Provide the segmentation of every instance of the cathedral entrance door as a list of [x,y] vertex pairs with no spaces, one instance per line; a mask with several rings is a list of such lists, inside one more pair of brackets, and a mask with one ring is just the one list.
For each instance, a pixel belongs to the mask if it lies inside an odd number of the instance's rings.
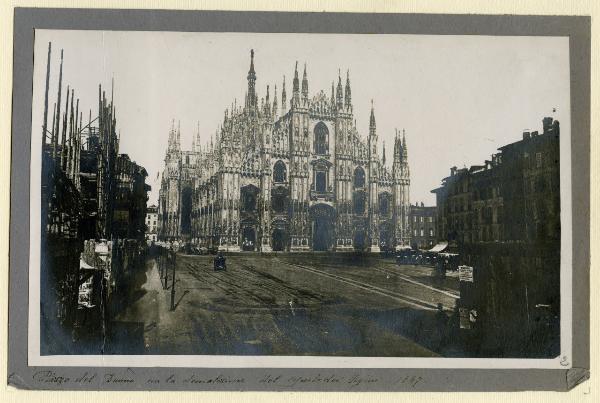
[[358,230],[355,232],[354,239],[354,246],[355,250],[359,251],[363,251],[366,248],[367,244],[367,238],[364,230]]
[[242,250],[247,251],[253,251],[255,250],[256,238],[256,233],[254,228],[252,227],[244,227],[243,231],[242,232]]
[[283,251],[285,250],[286,240],[286,234],[284,230],[278,228],[273,231],[272,236],[272,250],[275,251]]
[[310,214],[313,224],[312,230],[313,250],[316,251],[329,251],[333,244],[335,221],[335,210],[331,206],[324,204],[318,204],[311,207]]
[[323,217],[317,217],[314,222],[313,243],[313,251],[327,251],[329,246],[330,240],[330,236],[329,231],[330,225],[329,220]]

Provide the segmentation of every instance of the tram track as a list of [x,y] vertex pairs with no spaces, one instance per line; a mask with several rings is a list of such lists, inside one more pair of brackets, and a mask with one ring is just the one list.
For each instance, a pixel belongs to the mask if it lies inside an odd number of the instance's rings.
[[460,298],[460,295],[453,293],[447,289],[438,288],[425,284],[414,279],[404,274],[396,272],[392,270],[380,267],[373,267],[371,268],[382,273],[393,275],[403,280],[416,285],[423,287],[432,291],[440,293],[450,297],[456,299]]
[[[240,292],[259,304],[265,304],[271,307],[278,307],[284,305],[275,303],[277,295],[285,295],[285,300],[296,300],[300,302],[315,303],[322,303],[327,298],[283,283],[272,275],[263,273],[252,266],[241,261],[237,262],[242,270],[231,270],[221,273],[212,273],[210,265],[193,262],[184,262],[188,273],[197,280],[201,281],[210,278],[210,284],[228,294]],[[275,260],[283,267],[296,268],[348,285],[394,299],[417,308],[433,311],[437,309],[437,303],[431,302],[372,284],[342,276],[325,271],[295,263],[286,262],[276,258]],[[403,274],[379,267],[372,267],[372,269],[384,274],[396,276],[402,280],[444,295],[453,299],[460,297],[456,294],[421,283]],[[452,310],[453,306],[444,306],[444,310]]]
[[[205,275],[217,281],[211,283],[224,291],[231,291],[216,282],[224,283],[237,290],[241,290],[245,295],[262,304],[268,304],[273,307],[282,306],[287,306],[287,301],[296,301],[299,309],[305,301],[309,305],[316,303],[321,303],[326,299],[324,296],[315,294],[307,290],[283,284],[281,280],[271,275],[263,273],[255,269],[254,267],[241,262],[238,263],[242,270],[231,270],[221,273],[212,273],[209,267],[203,265],[205,269],[201,269],[190,262],[186,262],[188,273],[198,280],[201,280],[199,273],[195,273],[200,269]],[[283,296],[286,302],[285,304],[279,304],[275,303],[277,296]],[[256,290],[261,292],[258,293],[250,290]],[[266,295],[266,298],[260,294]]]
[[[234,282],[226,280],[223,276],[218,275],[207,270],[200,270],[205,277],[203,278],[197,270],[194,273],[191,268],[199,269],[191,263],[185,262],[188,269],[188,273],[199,281],[202,281],[210,278],[217,281],[211,281],[211,285],[222,290],[227,294],[230,294],[235,291],[241,292],[241,293],[258,303],[272,305],[272,301],[266,299],[247,289],[241,285]],[[230,287],[228,288],[222,284],[225,284]]]
[[[313,268],[294,263],[282,262],[282,264],[301,269],[314,274],[334,280],[338,281],[345,284],[391,298],[418,308],[432,311],[437,309],[437,304],[417,298],[408,296],[391,290],[376,286],[372,284],[362,282]],[[444,310],[452,310],[454,307],[444,306]]]

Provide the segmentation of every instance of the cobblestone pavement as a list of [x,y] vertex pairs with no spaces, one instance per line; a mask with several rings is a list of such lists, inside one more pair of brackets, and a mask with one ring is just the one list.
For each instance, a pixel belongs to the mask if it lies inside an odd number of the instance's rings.
[[439,333],[436,329],[435,308],[441,302],[447,312],[451,311],[458,296],[458,281],[454,275],[440,281],[434,278],[432,268],[413,266],[398,266],[393,261],[374,256],[319,253],[305,254],[268,254],[241,253],[227,256],[227,272],[212,271],[212,256],[196,256],[178,255],[176,264],[175,309],[170,311],[171,276],[168,280],[169,288],[164,290],[157,265],[149,263],[141,297],[131,303],[116,317],[116,322],[137,323],[143,328],[142,353],[155,354],[307,355],[366,356],[435,356],[445,353],[439,349]]

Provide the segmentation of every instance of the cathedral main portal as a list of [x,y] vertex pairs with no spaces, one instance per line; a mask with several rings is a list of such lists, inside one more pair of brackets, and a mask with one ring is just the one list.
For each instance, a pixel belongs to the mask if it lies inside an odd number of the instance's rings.
[[311,208],[312,228],[313,232],[312,236],[313,242],[313,251],[326,251],[331,250],[335,236],[334,232],[335,224],[335,211],[333,207],[323,204],[317,204]]
[[286,250],[287,240],[287,236],[286,231],[282,229],[277,228],[273,230],[272,239],[272,250],[275,251],[282,251]]
[[242,233],[242,250],[245,251],[253,251],[255,250],[256,240],[256,231],[254,227],[247,226],[243,228]]

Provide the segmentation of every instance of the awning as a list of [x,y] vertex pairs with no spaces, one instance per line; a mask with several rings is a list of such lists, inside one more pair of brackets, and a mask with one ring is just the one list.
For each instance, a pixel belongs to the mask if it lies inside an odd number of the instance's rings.
[[432,252],[441,252],[447,248],[448,244],[447,242],[442,242],[437,244],[434,247],[428,251]]

